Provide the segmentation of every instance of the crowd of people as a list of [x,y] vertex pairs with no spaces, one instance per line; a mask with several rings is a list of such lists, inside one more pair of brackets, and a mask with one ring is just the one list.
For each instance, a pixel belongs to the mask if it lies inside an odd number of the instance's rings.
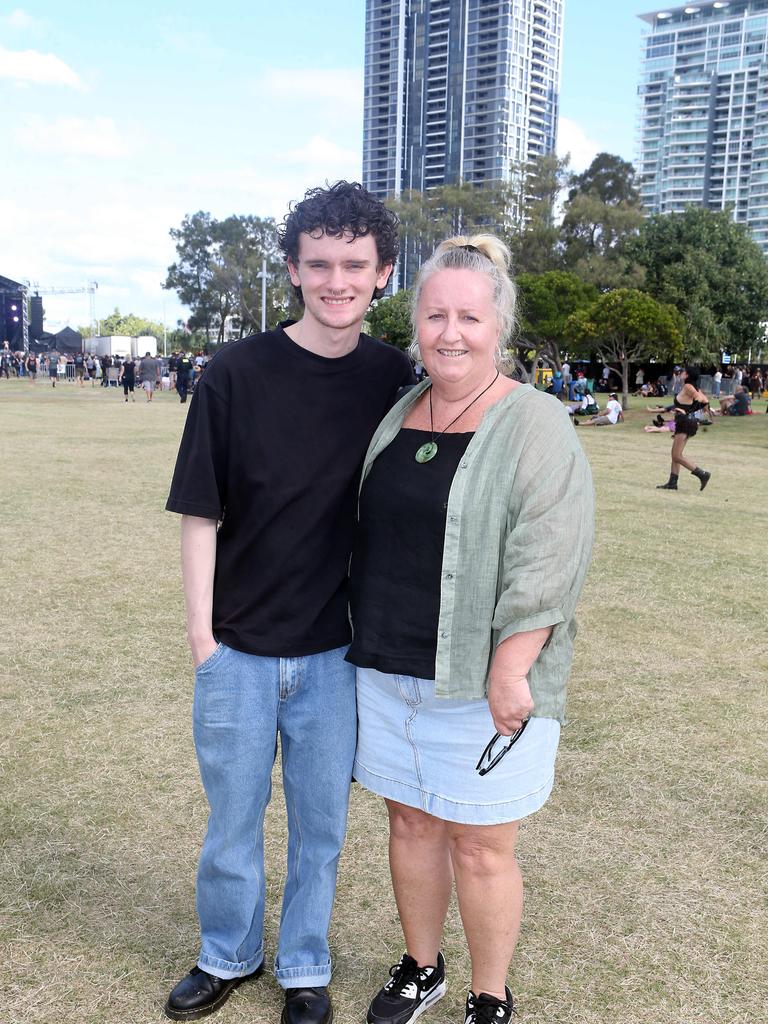
[[6,341],[0,350],[0,378],[24,378],[35,384],[38,377],[47,378],[54,388],[66,380],[83,388],[88,382],[93,387],[123,389],[126,401],[135,400],[136,383],[145,392],[147,400],[151,402],[155,389],[176,390],[182,405],[193,391],[208,363],[209,357],[204,351],[173,351],[169,357],[152,356],[148,351],[140,358],[129,355],[99,355],[90,351],[61,353],[56,350],[19,352],[11,350]]
[[[649,406],[646,411],[656,413],[652,422],[643,428],[646,433],[668,433],[672,435],[671,469],[669,479],[657,488],[664,490],[678,490],[680,469],[686,469],[699,480],[700,490],[705,488],[711,477],[710,473],[689,460],[684,452],[689,439],[695,436],[701,426],[712,426],[717,416],[744,416],[752,414],[752,399],[762,396],[768,385],[768,374],[759,366],[728,366],[724,372],[719,366],[712,376],[711,397],[701,390],[701,376],[698,368],[691,366],[675,366],[670,377],[659,376],[651,382],[646,382],[643,368],[638,369],[635,376],[635,396],[673,399],[670,404]],[[573,378],[566,361],[560,371],[556,371],[547,390],[561,399],[574,425],[614,426],[624,420],[623,409],[616,392],[610,392],[605,407],[601,411],[593,390],[594,383],[581,371]],[[605,384],[611,372],[605,366],[597,384]],[[727,377],[730,381],[729,394],[721,396],[722,382]]]

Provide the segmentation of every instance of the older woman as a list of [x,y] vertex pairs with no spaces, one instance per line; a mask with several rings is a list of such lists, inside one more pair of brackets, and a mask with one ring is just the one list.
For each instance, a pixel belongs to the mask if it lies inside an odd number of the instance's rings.
[[562,405],[553,398],[499,374],[498,363],[515,318],[515,288],[507,273],[509,251],[498,239],[486,235],[445,241],[421,270],[414,292],[413,318],[419,354],[429,375],[386,416],[371,443],[362,472],[359,539],[352,559],[351,604],[355,636],[348,658],[358,666],[359,732],[355,776],[364,786],[385,798],[390,820],[390,866],[407,950],[369,1007],[368,1022],[402,1024],[415,1018],[445,993],[445,964],[438,949],[454,879],[472,963],[472,984],[467,1003],[466,1022],[506,1022],[514,1011],[506,979],[520,924],[523,885],[514,854],[519,820],[541,808],[551,789],[575,629],[574,608],[585,576],[592,543],[593,495],[588,465]]

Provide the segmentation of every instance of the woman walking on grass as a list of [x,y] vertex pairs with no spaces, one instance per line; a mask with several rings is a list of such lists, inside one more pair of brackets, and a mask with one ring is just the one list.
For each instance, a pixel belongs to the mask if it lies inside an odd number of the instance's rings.
[[681,371],[683,386],[674,398],[675,429],[672,444],[670,479],[664,485],[657,485],[657,489],[677,490],[680,468],[684,467],[699,479],[701,491],[706,486],[711,476],[710,472],[702,469],[684,457],[683,452],[689,438],[694,436],[698,430],[698,422],[694,414],[699,410],[709,408],[707,396],[699,390],[699,371],[688,367]]

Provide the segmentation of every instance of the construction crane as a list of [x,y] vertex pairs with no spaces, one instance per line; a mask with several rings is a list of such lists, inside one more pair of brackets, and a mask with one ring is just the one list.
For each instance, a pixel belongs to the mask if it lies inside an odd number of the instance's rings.
[[96,319],[95,294],[98,287],[98,282],[94,281],[87,282],[84,286],[72,288],[52,287],[41,287],[38,282],[25,281],[24,284],[28,290],[32,290],[36,295],[89,294],[89,316],[91,329],[94,335],[97,333],[98,327]]

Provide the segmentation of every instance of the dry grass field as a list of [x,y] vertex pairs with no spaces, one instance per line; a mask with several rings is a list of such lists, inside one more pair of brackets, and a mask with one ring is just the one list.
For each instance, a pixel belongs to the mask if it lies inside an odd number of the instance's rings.
[[[510,980],[523,1024],[751,1024],[766,1020],[768,749],[768,421],[762,400],[749,420],[719,422],[689,443],[689,454],[714,473],[705,493],[685,474],[678,494],[654,490],[668,476],[669,437],[641,432],[650,415],[633,411],[624,425],[578,432],[593,466],[599,498],[598,543],[580,614],[581,626],[554,796],[542,812],[523,826],[520,851],[527,896],[523,932]],[[0,1020],[13,1024],[143,1024],[160,1021],[167,989],[194,963],[197,942],[192,881],[207,814],[190,740],[191,669],[185,643],[176,517],[162,510],[185,411],[171,394],[126,405],[116,391],[0,380],[0,544],[3,600],[0,648]],[[388,878],[384,813],[378,800],[355,787],[332,936],[336,969],[333,984],[337,1024],[363,1021],[368,999],[402,949]],[[444,939],[450,994],[424,1019],[439,1024],[461,1021],[469,965],[455,908]],[[240,988],[216,1018],[224,1024],[276,1023],[282,1002],[273,978]],[[268,825],[268,951],[274,950],[285,839],[278,786]]]

